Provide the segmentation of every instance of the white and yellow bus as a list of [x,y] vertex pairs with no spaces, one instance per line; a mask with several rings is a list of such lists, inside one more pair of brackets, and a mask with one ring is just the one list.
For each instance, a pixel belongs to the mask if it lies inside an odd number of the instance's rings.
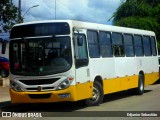
[[107,94],[130,89],[134,89],[134,93],[142,95],[144,91],[144,86],[154,83],[159,77],[159,73],[157,49],[155,33],[150,31],[120,27],[71,20],[54,20],[52,21],[43,21],[24,23],[15,25],[11,31],[10,40],[10,94],[12,103],[43,103],[67,101],[72,101],[85,100],[87,105],[97,105],[101,103],[105,94]]

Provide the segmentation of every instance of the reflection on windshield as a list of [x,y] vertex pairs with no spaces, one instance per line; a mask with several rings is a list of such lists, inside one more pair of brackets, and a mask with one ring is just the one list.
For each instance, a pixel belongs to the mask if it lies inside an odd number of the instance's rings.
[[70,39],[69,37],[58,37],[54,38],[36,38],[21,40],[15,40],[11,41],[11,51],[13,51],[10,57],[11,57],[11,72],[14,72],[14,74],[29,75],[46,75],[53,74],[66,71],[69,69],[70,69],[72,62],[71,52]]

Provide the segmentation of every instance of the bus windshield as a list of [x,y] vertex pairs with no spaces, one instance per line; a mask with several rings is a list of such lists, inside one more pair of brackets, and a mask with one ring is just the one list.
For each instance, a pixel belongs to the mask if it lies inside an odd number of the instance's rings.
[[69,36],[65,36],[53,37],[50,36],[46,37],[39,37],[29,38],[17,39],[11,40],[10,45],[10,57],[11,73],[19,75],[31,76],[44,75],[49,75],[57,73],[64,72],[70,69],[72,64],[71,49],[70,41],[70,37]]

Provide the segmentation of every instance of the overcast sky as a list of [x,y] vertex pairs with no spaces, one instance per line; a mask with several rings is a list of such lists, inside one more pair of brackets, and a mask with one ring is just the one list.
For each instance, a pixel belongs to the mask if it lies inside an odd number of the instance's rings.
[[[56,0],[56,19],[69,19],[86,21],[99,23],[106,24],[110,24],[113,22],[108,22],[108,20],[116,10],[120,4],[121,3],[120,1],[122,0]],[[24,21],[26,22],[30,21],[45,20],[54,20],[55,18],[55,0],[21,0],[22,2],[22,16],[24,15],[29,8],[35,5],[39,5],[40,6],[30,9],[28,12],[24,17]],[[13,0],[13,2],[17,7],[18,5],[18,1],[20,0]]]

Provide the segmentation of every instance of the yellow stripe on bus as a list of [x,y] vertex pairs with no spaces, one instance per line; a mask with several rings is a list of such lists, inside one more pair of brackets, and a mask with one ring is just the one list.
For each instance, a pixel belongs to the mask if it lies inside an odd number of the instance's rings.
[[[103,84],[104,94],[112,93],[120,91],[129,89],[138,87],[138,75],[134,75],[132,76],[128,76],[119,78],[107,79],[103,80]],[[143,75],[145,76],[145,86],[148,85],[152,84],[158,80],[159,78],[159,73],[151,73]]]
[[[63,90],[54,91],[40,92],[17,92],[11,89],[10,90],[11,98],[12,103],[46,103],[53,102],[70,101],[76,101],[92,97],[93,83],[94,82],[87,82],[85,83],[80,83]],[[129,76],[118,78],[111,79],[107,79],[103,80],[103,86],[104,94],[107,94],[116,92],[129,89],[134,88],[138,86],[138,75],[132,75],[134,76]],[[153,84],[155,81],[159,79],[159,73],[151,73],[149,74],[145,74],[145,85]],[[29,96],[29,94],[35,95],[39,94],[43,95],[44,94],[51,94],[51,97],[44,99],[31,99]],[[65,94],[69,93],[71,95],[70,98],[59,98],[58,94]]]

